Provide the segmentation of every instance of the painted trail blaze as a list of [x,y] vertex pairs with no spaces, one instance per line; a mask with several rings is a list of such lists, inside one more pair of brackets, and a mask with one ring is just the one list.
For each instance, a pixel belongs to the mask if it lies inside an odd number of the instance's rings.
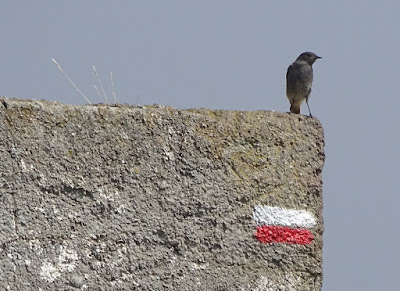
[[302,210],[286,209],[278,207],[265,206],[261,205],[255,205],[253,215],[257,225],[257,229],[255,234],[255,238],[262,243],[276,243],[299,244],[305,245],[306,244],[310,244],[314,239],[314,237],[308,228],[312,228],[317,223],[314,217],[310,212]]
[[287,227],[273,226],[258,226],[255,235],[256,239],[263,243],[277,243],[300,244],[310,244],[314,238],[310,231],[305,229],[292,229]]

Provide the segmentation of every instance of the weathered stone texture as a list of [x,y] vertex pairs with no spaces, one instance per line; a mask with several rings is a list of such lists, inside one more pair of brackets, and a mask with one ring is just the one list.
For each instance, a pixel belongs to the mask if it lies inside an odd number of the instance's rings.
[[[247,112],[231,111],[215,111],[203,109],[181,110],[160,106],[135,107],[123,105],[70,106],[52,102],[0,98],[0,228],[0,287],[12,290],[320,290],[322,282],[322,184],[321,173],[324,162],[323,130],[318,120],[304,116],[262,111]],[[254,239],[255,227],[252,211],[256,204],[308,210],[317,218],[319,224],[311,230],[316,239],[310,245],[262,244]]]

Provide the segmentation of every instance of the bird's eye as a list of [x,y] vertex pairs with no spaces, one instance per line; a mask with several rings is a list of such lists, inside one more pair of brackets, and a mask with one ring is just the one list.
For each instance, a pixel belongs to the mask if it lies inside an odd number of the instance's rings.
[[310,55],[312,54],[308,53],[305,55],[310,58],[312,56]]

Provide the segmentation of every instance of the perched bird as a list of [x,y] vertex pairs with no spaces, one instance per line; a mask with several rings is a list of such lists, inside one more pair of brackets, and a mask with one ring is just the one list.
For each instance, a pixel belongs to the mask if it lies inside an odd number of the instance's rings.
[[297,58],[295,62],[290,65],[287,71],[286,78],[286,94],[291,106],[290,107],[290,112],[293,113],[299,114],[301,105],[305,99],[307,104],[310,116],[312,116],[308,102],[308,99],[311,92],[311,88],[313,79],[313,71],[312,66],[316,60],[322,58],[311,52],[304,52]]

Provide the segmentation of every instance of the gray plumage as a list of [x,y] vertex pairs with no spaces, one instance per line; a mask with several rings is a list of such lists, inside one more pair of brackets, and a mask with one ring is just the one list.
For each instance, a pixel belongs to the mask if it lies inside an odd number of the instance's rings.
[[287,71],[286,78],[286,94],[291,106],[290,107],[290,112],[293,113],[299,114],[301,105],[305,99],[307,104],[310,116],[312,116],[308,102],[308,99],[310,95],[313,78],[313,71],[312,66],[316,60],[322,58],[311,52],[304,52],[297,58],[295,62],[290,65]]

